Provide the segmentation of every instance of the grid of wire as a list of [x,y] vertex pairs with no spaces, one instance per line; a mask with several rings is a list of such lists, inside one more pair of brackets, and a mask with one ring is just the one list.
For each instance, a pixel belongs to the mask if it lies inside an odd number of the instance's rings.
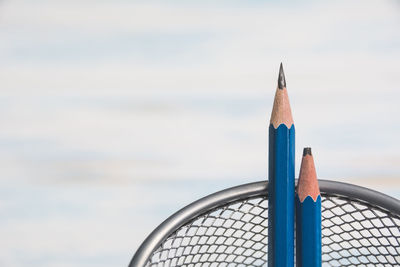
[[[197,217],[175,231],[153,252],[146,265],[151,267],[184,266],[190,267],[205,266],[265,266],[267,262],[268,220],[268,204],[267,197],[255,197],[223,205]],[[400,220],[399,216],[381,208],[359,200],[341,196],[322,194],[322,256],[323,266],[400,266]]]

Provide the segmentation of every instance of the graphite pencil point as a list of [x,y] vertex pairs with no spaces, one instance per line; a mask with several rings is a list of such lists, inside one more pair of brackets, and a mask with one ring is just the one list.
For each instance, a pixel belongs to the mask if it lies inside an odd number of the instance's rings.
[[309,155],[312,156],[311,147],[305,147],[303,150],[303,156]]
[[283,67],[283,66],[281,62],[280,67],[278,79],[278,88],[281,89],[286,88],[286,83]]

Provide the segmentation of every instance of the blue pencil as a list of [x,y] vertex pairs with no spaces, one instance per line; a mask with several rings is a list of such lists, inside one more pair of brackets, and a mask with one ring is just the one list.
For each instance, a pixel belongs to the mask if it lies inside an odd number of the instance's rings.
[[322,263],[321,250],[321,198],[314,163],[313,157],[311,152],[311,148],[304,148],[302,161],[301,165],[296,197],[296,265],[299,267],[320,267]]
[[278,83],[278,87],[276,91],[269,129],[269,169],[268,202],[268,267],[290,267],[294,266],[294,197],[295,185],[294,176],[295,160],[294,156],[295,152],[295,129],[293,121],[286,87],[286,83],[282,65],[281,63],[279,74]]

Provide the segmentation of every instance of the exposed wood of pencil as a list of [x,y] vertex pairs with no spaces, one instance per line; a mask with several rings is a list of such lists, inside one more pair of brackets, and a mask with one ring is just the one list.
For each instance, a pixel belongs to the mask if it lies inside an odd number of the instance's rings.
[[278,84],[275,96],[271,117],[270,122],[274,127],[276,129],[279,125],[284,124],[289,128],[293,125],[293,120],[289,100],[286,85],[285,76],[281,62],[280,69],[278,80]]
[[302,162],[301,163],[299,179],[297,189],[297,193],[302,203],[307,196],[311,196],[315,202],[320,194],[320,192],[316,172],[313,157],[311,152],[311,148],[305,148],[303,152]]

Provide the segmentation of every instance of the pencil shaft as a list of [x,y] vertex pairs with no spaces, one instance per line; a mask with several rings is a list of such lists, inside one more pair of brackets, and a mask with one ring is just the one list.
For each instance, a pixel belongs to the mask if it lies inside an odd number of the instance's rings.
[[322,258],[321,255],[321,198],[319,195],[315,202],[312,197],[308,195],[302,203],[298,195],[296,197],[296,267],[321,267]]
[[295,186],[294,177],[295,131],[293,123],[289,129],[285,124],[281,124],[276,128],[271,124],[269,128],[269,165],[268,208],[268,267],[292,267],[294,264],[294,192]]

